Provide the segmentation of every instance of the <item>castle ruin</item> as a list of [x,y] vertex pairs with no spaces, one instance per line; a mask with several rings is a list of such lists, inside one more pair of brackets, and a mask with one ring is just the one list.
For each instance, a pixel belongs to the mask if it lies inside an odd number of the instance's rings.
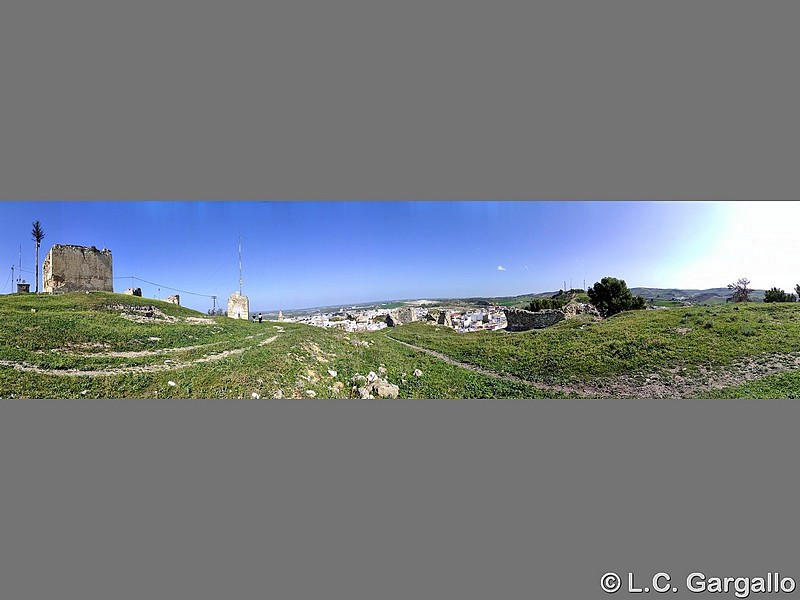
[[100,250],[94,247],[54,244],[46,255],[42,264],[43,282],[43,289],[45,293],[56,294],[69,292],[98,291],[113,292],[113,276],[111,251],[106,249]]
[[227,317],[248,320],[249,320],[249,297],[242,295],[239,291],[235,291],[228,299],[228,304]]

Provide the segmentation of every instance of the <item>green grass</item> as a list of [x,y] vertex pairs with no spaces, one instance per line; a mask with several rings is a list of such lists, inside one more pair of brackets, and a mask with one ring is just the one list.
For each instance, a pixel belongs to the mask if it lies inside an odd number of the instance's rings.
[[[739,359],[771,353],[800,352],[800,304],[770,304],[724,305],[623,313],[600,322],[581,316],[543,330],[515,333],[491,330],[461,335],[449,329],[420,323],[368,333],[354,334],[291,323],[261,323],[216,317],[205,323],[191,323],[187,318],[209,317],[173,304],[117,294],[92,294],[0,296],[0,360],[36,367],[47,372],[22,372],[0,364],[0,398],[107,398],[130,397],[157,398],[250,398],[254,393],[263,398],[352,397],[351,378],[384,368],[388,381],[399,386],[400,398],[557,398],[565,395],[538,389],[531,385],[476,373],[398,344],[391,337],[444,354],[464,363],[545,384],[578,384],[596,382],[617,375],[636,375],[683,368],[690,374],[702,368],[723,367]],[[794,371],[728,388],[703,392],[702,397],[800,397],[800,375]],[[107,307],[118,304],[130,307],[153,305],[177,322],[133,323]],[[134,368],[146,370],[112,375],[64,375],[65,370],[100,371]],[[217,361],[195,362],[224,351],[238,351]],[[188,365],[160,371],[168,360]],[[108,352],[138,352],[135,356],[110,356]],[[422,377],[413,376],[414,369],[422,370]]]
[[[135,323],[104,307],[111,304],[152,305],[174,318],[205,317],[197,312],[163,302],[113,294],[96,293],[55,296],[0,296],[0,359],[48,369],[105,370],[130,367],[159,368],[166,359],[188,363],[210,353],[246,348],[245,352],[218,360],[166,371],[96,376],[22,372],[0,365],[0,398],[109,398],[126,397],[149,398],[249,398],[255,393],[262,397],[302,398],[313,395],[317,398],[349,397],[352,391],[349,380],[357,374],[365,375],[385,365],[387,379],[400,388],[400,398],[436,398],[559,397],[559,393],[542,393],[531,386],[477,374],[407,348],[376,333],[352,334],[300,324],[268,322],[260,324],[220,317],[213,318],[212,324],[172,323]],[[106,352],[177,349],[177,352],[133,357],[107,357]],[[353,344],[368,340],[369,348]],[[414,369],[422,370],[422,377],[413,376]],[[345,385],[340,389],[333,386],[337,381]],[[258,345],[276,335],[271,343]]]
[[424,325],[414,324],[392,330],[391,335],[409,343],[441,352],[462,361],[531,380],[549,383],[585,382],[623,374],[649,373],[669,368],[686,368],[690,373],[700,365],[713,367],[726,365],[739,358],[771,352],[800,352],[800,305],[782,305],[749,304],[740,306],[691,307],[651,311],[630,311],[596,323],[582,318],[564,321],[546,329],[515,333],[489,331],[461,334],[442,329],[437,332]]

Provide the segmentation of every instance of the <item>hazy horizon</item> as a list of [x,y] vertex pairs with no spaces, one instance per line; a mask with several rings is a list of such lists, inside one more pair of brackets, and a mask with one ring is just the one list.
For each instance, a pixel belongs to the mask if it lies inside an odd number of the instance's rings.
[[39,267],[53,243],[105,247],[112,251],[115,291],[141,286],[144,297],[161,298],[179,292],[182,305],[204,312],[212,307],[211,295],[217,295],[217,306],[225,309],[228,296],[239,289],[238,236],[242,239],[243,291],[255,311],[301,310],[317,307],[363,304],[391,300],[510,296],[551,291],[588,286],[607,275],[624,279],[630,287],[693,289],[719,288],[746,276],[757,290],[776,286],[791,292],[800,280],[800,266],[794,229],[800,218],[799,202],[436,201],[352,202],[103,202],[49,201],[0,203],[0,259],[2,294],[11,291],[11,266],[19,265],[19,249],[22,245],[23,277],[34,286],[35,245],[30,236],[31,222],[40,220],[46,236],[40,249]]

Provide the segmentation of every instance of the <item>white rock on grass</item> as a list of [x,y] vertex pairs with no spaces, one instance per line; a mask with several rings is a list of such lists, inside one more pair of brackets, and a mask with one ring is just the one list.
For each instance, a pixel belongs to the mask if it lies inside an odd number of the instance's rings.
[[416,369],[413,371],[413,375],[416,377],[421,377],[423,374],[421,370],[417,369]]
[[307,397],[311,398],[315,398],[316,396],[316,392],[313,390],[306,390],[305,393]]
[[168,380],[168,385],[172,387],[177,386],[176,382],[170,380],[169,382]]
[[260,399],[261,397],[258,393],[254,392],[251,395],[251,399]]
[[332,377],[336,377],[338,373],[334,370],[327,370],[328,374]]

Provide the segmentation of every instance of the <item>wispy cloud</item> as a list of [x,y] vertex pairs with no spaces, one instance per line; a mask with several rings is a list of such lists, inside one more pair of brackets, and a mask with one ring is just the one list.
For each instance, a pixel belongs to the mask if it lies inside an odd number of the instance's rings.
[[498,271],[506,271],[506,268],[501,265],[500,264],[497,268]]
[[521,270],[529,270],[529,269],[528,265],[524,265],[522,268],[521,266]]

